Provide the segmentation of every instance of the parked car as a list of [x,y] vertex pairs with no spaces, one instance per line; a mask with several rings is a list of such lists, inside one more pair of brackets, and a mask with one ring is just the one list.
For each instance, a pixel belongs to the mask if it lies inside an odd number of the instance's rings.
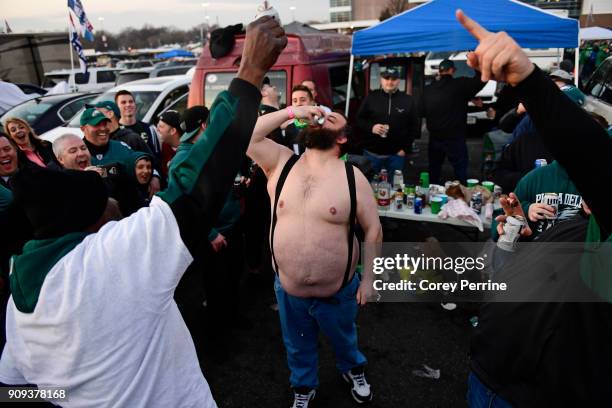
[[586,96],[586,100],[584,106],[586,110],[596,113],[602,116],[612,125],[612,57],[609,57],[601,63],[601,64],[592,75],[585,87],[584,92]]
[[192,66],[173,66],[169,67],[162,67],[156,68],[152,67],[133,69],[121,71],[117,77],[116,85],[119,85],[133,81],[149,78],[180,75],[186,74]]
[[[152,123],[154,118],[177,99],[189,92],[189,85],[191,80],[185,76],[170,76],[168,77],[152,78],[135,81],[117,86],[98,96],[90,102],[93,104],[105,100],[114,100],[115,93],[120,90],[128,90],[134,95],[137,106],[137,118],[147,123]],[[70,121],[63,126],[51,130],[40,136],[51,142],[61,135],[67,132],[71,132],[81,136],[80,123],[81,111],[76,114]]]
[[75,86],[75,91],[83,92],[92,91],[103,91],[114,86],[117,74],[122,70],[115,68],[101,68],[93,67],[88,69],[87,75],[79,69],[69,70],[57,70],[46,73],[42,87],[48,90],[52,88],[59,83],[63,81]]
[[27,121],[37,134],[40,135],[65,123],[71,119],[84,105],[94,99],[100,93],[81,93],[59,94],[44,96],[40,96],[22,103],[5,112],[0,119],[2,127],[9,117],[17,117]]

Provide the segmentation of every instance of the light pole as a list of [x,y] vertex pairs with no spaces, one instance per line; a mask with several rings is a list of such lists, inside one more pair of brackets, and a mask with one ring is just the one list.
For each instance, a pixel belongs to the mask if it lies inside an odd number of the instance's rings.
[[[203,22],[200,26],[200,36],[202,48],[204,45],[204,24]],[[200,4],[202,5],[204,13],[205,19],[207,18],[207,9],[210,4],[208,3],[204,3]]]
[[105,17],[98,17],[98,20],[100,24],[100,30],[101,38],[104,48],[107,48],[108,46],[106,37],[104,33],[103,24],[105,19],[103,18]]
[[295,20],[295,13],[296,7],[294,6],[290,6],[290,9],[292,13],[292,22],[296,21]]

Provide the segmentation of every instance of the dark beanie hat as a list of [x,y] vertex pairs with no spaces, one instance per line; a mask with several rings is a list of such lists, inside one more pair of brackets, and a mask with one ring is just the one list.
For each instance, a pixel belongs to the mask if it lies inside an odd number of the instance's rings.
[[44,239],[60,237],[68,233],[84,231],[88,227],[98,221],[103,214],[107,205],[108,193],[105,184],[98,173],[91,171],[61,170],[49,169],[36,166],[29,166],[20,170],[11,180],[14,203],[24,211],[34,230],[34,239]]

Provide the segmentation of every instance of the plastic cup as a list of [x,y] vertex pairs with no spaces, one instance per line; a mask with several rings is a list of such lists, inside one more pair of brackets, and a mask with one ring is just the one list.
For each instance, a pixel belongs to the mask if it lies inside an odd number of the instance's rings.
[[430,201],[431,211],[432,214],[437,214],[440,212],[442,204],[443,199],[442,198],[438,196],[433,196]]
[[421,172],[420,175],[420,183],[421,187],[428,188],[429,188],[430,182],[429,172]]
[[473,187],[477,185],[478,185],[479,181],[478,179],[467,179],[467,187]]
[[493,192],[495,184],[493,182],[489,181],[483,181],[482,184],[482,186],[486,188],[488,191]]
[[447,202],[448,204],[448,199],[449,199],[448,195],[444,194],[441,194],[437,196],[440,197],[442,201],[442,205],[446,204]]

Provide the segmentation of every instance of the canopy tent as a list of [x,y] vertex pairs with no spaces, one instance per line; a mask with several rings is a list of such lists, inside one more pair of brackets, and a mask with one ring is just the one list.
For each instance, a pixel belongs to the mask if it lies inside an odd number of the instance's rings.
[[163,58],[183,57],[194,57],[194,54],[188,51],[187,51],[180,49],[175,49],[163,53],[157,54],[156,53],[155,58],[160,58],[165,59]]
[[585,28],[580,28],[580,40],[603,40],[612,39],[612,30],[600,27],[589,27]]
[[[408,53],[422,51],[456,51],[471,50],[477,48],[477,41],[456,20],[455,13],[457,9],[461,9],[470,17],[487,29],[494,32],[504,31],[514,38],[522,48],[576,48],[578,44],[579,21],[573,19],[557,16],[532,6],[513,0],[434,0],[406,11],[372,27],[356,32],[353,36],[351,63],[349,74],[349,88],[352,80],[352,68],[355,56],[369,56]],[[346,113],[348,115],[348,97]],[[347,94],[350,95],[350,87]]]

